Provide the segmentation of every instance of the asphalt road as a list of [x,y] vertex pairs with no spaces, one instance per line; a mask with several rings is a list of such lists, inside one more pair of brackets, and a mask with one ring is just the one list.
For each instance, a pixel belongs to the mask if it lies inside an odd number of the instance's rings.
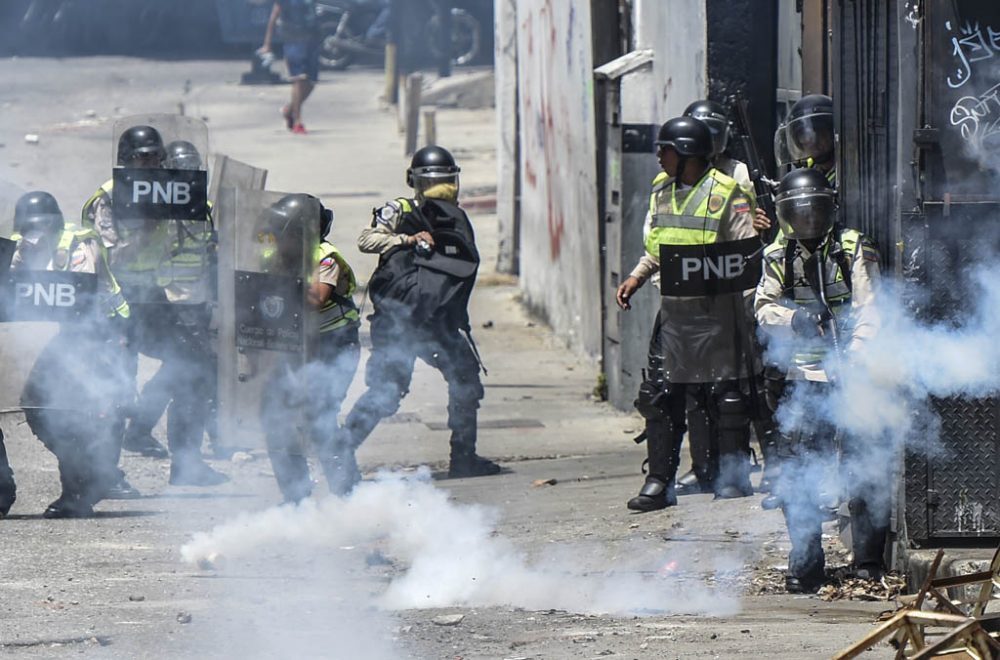
[[[479,452],[500,460],[507,470],[495,478],[440,480],[447,458],[446,404],[441,377],[421,365],[399,414],[376,431],[358,454],[367,480],[348,502],[321,497],[300,508],[274,508],[279,498],[267,458],[251,438],[226,439],[249,449],[234,460],[212,462],[233,481],[212,489],[169,487],[166,462],[126,454],[122,466],[145,497],[137,501],[100,503],[96,520],[46,521],[39,514],[59,492],[55,462],[15,413],[0,416],[19,483],[19,498],[10,518],[0,522],[0,651],[9,657],[216,658],[347,658],[826,657],[867,632],[886,602],[825,602],[813,597],[791,597],[776,590],[787,545],[780,514],[760,511],[757,497],[714,503],[709,496],[686,496],[676,509],[637,517],[623,506],[638,487],[643,450],[631,442],[640,420],[591,399],[598,367],[571,354],[521,306],[515,282],[485,268],[473,302],[473,325],[488,367]],[[337,215],[333,236],[364,281],[375,260],[357,253],[353,240],[379,202],[404,193],[402,147],[395,116],[376,101],[383,81],[378,71],[328,75],[305,108],[309,136],[288,135],[278,113],[288,87],[238,87],[241,62],[149,62],[120,58],[0,61],[0,192],[44,188],[54,192],[69,217],[110,174],[113,120],[132,113],[184,111],[209,122],[213,149],[269,170],[269,189],[318,193]],[[495,185],[493,111],[441,110],[438,115],[439,139],[461,159],[464,191],[483,192]],[[16,394],[20,367],[12,367],[12,330],[2,328],[2,396]],[[496,254],[495,216],[474,215],[485,264]],[[364,386],[359,372],[347,402],[348,406]],[[846,560],[831,538],[831,564]]]

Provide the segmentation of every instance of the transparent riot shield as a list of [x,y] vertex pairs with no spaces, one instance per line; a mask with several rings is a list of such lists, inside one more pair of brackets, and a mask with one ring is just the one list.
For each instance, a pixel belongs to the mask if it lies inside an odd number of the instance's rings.
[[[319,201],[312,198],[294,214],[284,213],[285,194],[280,193],[222,188],[215,207],[215,217],[219,234],[218,370],[219,394],[218,417],[221,444],[260,445],[266,431],[293,434],[303,411],[295,406],[294,378],[306,360],[308,347],[317,334],[316,315],[309,313],[306,301],[307,281],[313,269],[313,250],[318,241]],[[283,429],[267,428],[262,416],[266,407],[285,406],[277,422]]]
[[200,304],[214,300],[214,237],[208,193],[209,140],[207,126],[199,119],[178,115],[152,114],[124,117],[114,124],[112,138],[112,192],[108,217],[111,221],[98,228],[110,250],[112,266],[130,303],[183,303]]
[[267,178],[268,170],[255,167],[232,158],[224,154],[216,154],[213,159],[212,168],[210,172],[209,197],[212,201],[218,199],[220,188],[227,187],[242,190],[264,190]]

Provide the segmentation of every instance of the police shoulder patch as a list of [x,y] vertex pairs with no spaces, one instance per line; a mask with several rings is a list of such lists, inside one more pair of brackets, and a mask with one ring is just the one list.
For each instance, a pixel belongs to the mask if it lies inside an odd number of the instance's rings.
[[742,214],[750,212],[750,204],[747,198],[742,196],[738,196],[733,198],[732,208],[734,213]]
[[332,256],[327,256],[320,261],[320,266],[324,268],[328,268],[333,267],[336,261]]
[[709,197],[707,206],[710,213],[716,213],[724,206],[725,200],[723,196],[714,194]]

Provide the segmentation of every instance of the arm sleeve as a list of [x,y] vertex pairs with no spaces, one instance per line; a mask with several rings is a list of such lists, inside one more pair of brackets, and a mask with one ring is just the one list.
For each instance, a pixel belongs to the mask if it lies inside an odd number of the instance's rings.
[[[397,233],[402,214],[396,203],[390,202],[374,212],[371,226],[362,230],[357,242],[358,247],[363,253],[383,254],[391,249],[403,245],[406,239],[405,235]],[[391,213],[385,211],[391,209]]]
[[634,277],[643,283],[654,275],[658,273],[660,265],[659,260],[645,252],[629,275]]
[[853,325],[852,334],[847,347],[848,352],[858,350],[865,342],[876,335],[881,325],[875,290],[881,277],[877,250],[868,238],[863,238],[852,264],[852,288],[851,309],[853,317]]
[[336,260],[331,255],[326,255],[321,260],[317,268],[316,281],[320,283],[330,285],[336,291],[340,277],[340,267]]
[[779,339],[790,339],[793,335],[791,323],[794,310],[786,305],[782,299],[782,288],[781,281],[775,269],[781,268],[780,262],[775,260],[769,260],[765,258],[763,273],[756,290],[754,303],[755,317],[761,328],[770,335]]
[[740,240],[759,236],[753,228],[754,206],[753,198],[747,195],[742,188],[738,188],[732,195],[728,203],[729,207],[727,211],[729,222],[722,225],[718,242]]

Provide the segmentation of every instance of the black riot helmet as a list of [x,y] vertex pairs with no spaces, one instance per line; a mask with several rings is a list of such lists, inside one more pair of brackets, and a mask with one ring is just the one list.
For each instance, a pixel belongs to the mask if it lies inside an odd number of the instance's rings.
[[202,169],[202,161],[201,156],[197,149],[192,143],[182,140],[177,140],[167,145],[166,150],[166,158],[164,162],[165,167],[170,169],[191,170],[198,170]]
[[682,158],[699,157],[708,160],[712,155],[714,147],[712,133],[706,123],[692,117],[678,117],[669,120],[660,127],[655,143],[658,147],[671,146]]
[[446,183],[458,185],[460,169],[451,153],[443,147],[432,145],[421,148],[413,155],[410,166],[406,173],[406,182],[409,187],[420,193],[435,185]]
[[279,237],[298,230],[309,220],[308,215],[315,207],[311,204],[312,196],[304,193],[297,193],[284,196],[270,207],[266,223],[267,228]]
[[720,103],[706,99],[693,102],[685,110],[682,115],[700,120],[707,125],[712,134],[713,142],[713,156],[717,156],[724,152],[728,143],[730,127],[729,117],[725,107]]
[[[161,135],[156,129],[150,126],[141,125],[132,127],[121,134],[118,144],[117,159],[117,165],[132,167],[160,167],[167,156]],[[155,161],[155,165],[149,164]]]
[[16,203],[14,221],[14,230],[28,241],[33,242],[45,235],[56,239],[62,232],[65,225],[63,215],[55,198],[49,193],[42,191],[32,191],[21,196]]
[[775,200],[777,218],[782,231],[787,238],[793,240],[810,240],[823,238],[834,226],[837,208],[836,193],[822,172],[813,168],[800,168],[787,173],[780,182]]
[[786,137],[788,153],[793,161],[804,161],[810,158],[817,162],[828,162],[834,154],[834,136],[833,101],[831,97],[819,94],[812,94],[803,97],[792,106],[786,122]]

